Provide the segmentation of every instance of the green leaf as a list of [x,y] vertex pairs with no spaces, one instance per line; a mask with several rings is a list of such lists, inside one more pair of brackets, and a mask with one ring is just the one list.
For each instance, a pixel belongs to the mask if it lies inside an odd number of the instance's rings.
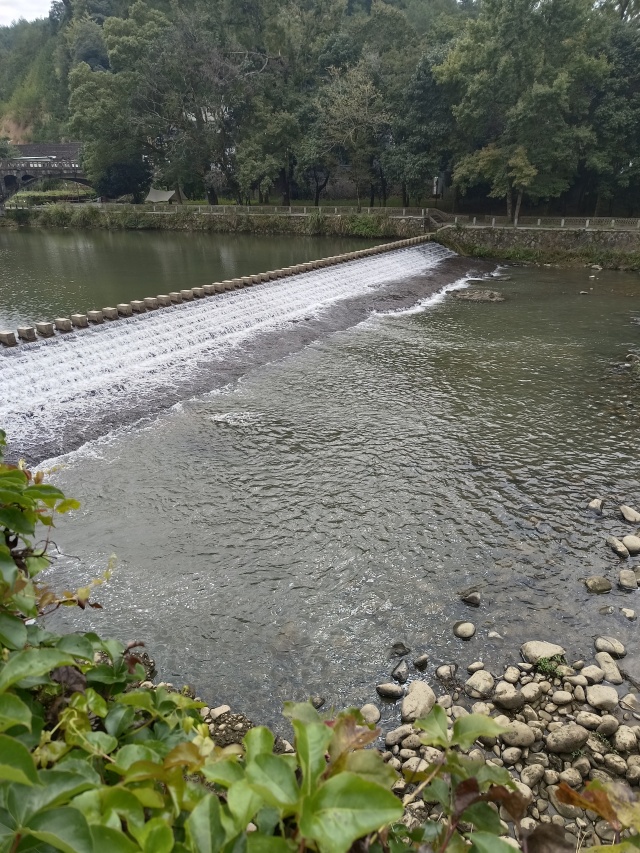
[[28,749],[17,740],[7,735],[0,735],[0,781],[6,781],[15,782],[27,785],[38,785],[39,781],[32,756]]
[[487,763],[477,771],[476,778],[481,787],[488,782],[497,785],[504,785],[508,787],[513,787],[513,779],[508,771],[504,768]]
[[332,730],[323,723],[306,723],[296,719],[292,722],[295,733],[296,752],[303,776],[302,785],[302,791],[304,795],[309,795],[316,788],[317,782],[327,765],[325,755],[332,736]]
[[95,754],[100,755],[108,754],[117,748],[118,742],[116,738],[104,732],[96,731],[92,731],[84,734],[82,738],[78,740],[78,744],[89,751],[87,745],[91,747]]
[[157,762],[162,760],[162,756],[157,752],[145,745],[133,744],[128,744],[120,748],[114,757],[116,762],[108,769],[113,769],[117,771],[126,771],[135,763],[143,761],[148,762]]
[[71,510],[75,510],[79,509],[81,505],[80,502],[74,499],[63,499],[55,508],[56,512],[61,513],[66,513]]
[[436,778],[423,790],[423,800],[427,803],[437,803],[441,805],[445,811],[449,808],[451,796],[449,788],[446,782],[442,779]]
[[247,853],[294,853],[299,849],[293,840],[280,837],[264,836],[257,832],[247,833]]
[[322,719],[317,711],[310,702],[300,703],[284,702],[283,716],[293,721],[297,720],[303,723],[312,724],[322,722]]
[[31,731],[32,713],[24,702],[12,693],[0,695],[0,733],[15,726],[23,726]]
[[59,641],[56,643],[56,647],[60,650],[75,657],[87,660],[93,663],[94,657],[94,646],[83,634],[69,634],[61,637]]
[[234,818],[239,831],[244,831],[247,825],[254,817],[263,806],[263,801],[261,796],[257,794],[246,779],[235,783],[228,789],[227,796],[227,801],[230,812]]
[[344,772],[330,779],[312,796],[303,801],[300,823],[300,829],[304,837],[317,840],[320,853],[345,853],[356,839],[385,825],[400,819],[403,813],[402,805],[394,795],[380,786],[359,778],[355,774]]
[[344,770],[357,774],[361,778],[380,785],[389,789],[399,777],[398,773],[383,760],[381,754],[375,749],[360,749],[347,754],[344,764]]
[[185,823],[185,827],[187,838],[194,853],[219,853],[226,840],[226,834],[222,824],[221,807],[217,797],[212,793],[198,803]]
[[40,785],[29,790],[25,796],[30,800],[25,806],[24,814],[32,815],[44,809],[61,806],[69,804],[70,800],[85,791],[93,789],[100,781],[95,772],[87,763],[86,769],[79,772],[72,767],[67,771],[63,763],[56,766],[61,769],[47,770],[41,770],[38,774]]
[[243,779],[245,774],[243,768],[234,757],[205,764],[201,769],[201,771],[207,780],[227,788],[233,784]]
[[130,726],[135,716],[135,709],[124,705],[114,704],[109,710],[104,722],[105,727],[108,733],[116,737],[120,737]]
[[149,787],[137,787],[129,789],[130,792],[144,808],[162,809],[165,804],[164,799],[161,793],[153,788]]
[[283,810],[290,810],[297,804],[300,794],[295,775],[287,760],[280,756],[269,754],[261,754],[246,764],[246,777],[254,789],[263,799],[267,804]]
[[426,733],[420,738],[425,745],[447,747],[449,743],[446,713],[441,706],[435,705],[431,712],[426,718],[418,720],[414,723],[414,727],[420,729]]
[[146,711],[152,715],[156,715],[156,708],[152,691],[145,689],[136,689],[120,695],[116,697],[116,701],[120,704],[124,705],[128,705],[138,709]]
[[498,724],[491,718],[482,714],[471,714],[467,716],[458,718],[454,723],[451,744],[460,746],[461,749],[468,749],[479,737],[494,737],[506,731],[506,728]]
[[73,658],[55,649],[45,649],[39,648],[20,651],[10,657],[8,662],[0,671],[0,693],[5,691],[9,687],[28,677],[35,677],[47,674],[56,667],[75,664]]
[[48,484],[31,485],[24,490],[24,495],[36,501],[40,501],[49,507],[53,507],[57,500],[64,500],[64,494],[57,488]]
[[472,823],[477,830],[498,835],[502,832],[502,827],[500,818],[497,812],[492,809],[488,803],[480,802],[470,806],[462,813],[461,820],[465,822]]
[[138,842],[144,853],[170,853],[174,845],[174,838],[172,829],[161,817],[156,817],[143,824],[140,828],[129,826],[128,829]]
[[83,814],[75,808],[66,807],[42,812],[33,817],[25,828],[25,832],[38,839],[65,853],[93,853],[93,842],[88,824]]
[[472,832],[464,836],[473,843],[469,853],[513,853],[514,847],[492,833],[486,832]]
[[112,811],[116,813],[120,818],[124,819],[129,827],[142,827],[145,821],[144,811],[138,799],[133,796],[129,790],[121,787],[112,787],[104,790],[102,794],[102,800],[101,804],[104,812]]
[[127,837],[122,831],[102,825],[93,825],[90,829],[94,853],[138,853],[140,847]]
[[12,531],[22,535],[30,536],[34,534],[35,529],[36,513],[28,510],[23,511],[15,508],[5,508],[0,510],[0,526],[5,527]]
[[49,567],[51,563],[51,559],[46,556],[32,556],[25,559],[26,566],[30,577],[35,577],[35,576]]
[[26,645],[27,639],[27,629],[22,619],[5,612],[0,612],[0,644],[12,650],[22,649]]
[[246,756],[246,763],[249,764],[257,756],[265,753],[272,754],[275,741],[274,736],[269,729],[263,726],[258,726],[249,730],[246,734],[243,740],[245,746]]

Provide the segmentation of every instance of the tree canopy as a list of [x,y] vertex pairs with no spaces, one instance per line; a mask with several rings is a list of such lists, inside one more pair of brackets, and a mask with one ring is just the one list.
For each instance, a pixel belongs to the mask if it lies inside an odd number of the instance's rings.
[[54,0],[48,19],[0,28],[0,131],[15,141],[75,139],[82,141],[84,170],[98,186],[140,197],[149,180],[196,198],[292,202],[292,198],[312,198],[317,205],[327,191],[385,205],[390,194],[401,195],[403,204],[429,204],[434,176],[480,206],[504,205],[509,216],[518,217],[522,204],[566,208],[593,215],[613,206],[630,216],[640,205],[640,5],[637,0]]

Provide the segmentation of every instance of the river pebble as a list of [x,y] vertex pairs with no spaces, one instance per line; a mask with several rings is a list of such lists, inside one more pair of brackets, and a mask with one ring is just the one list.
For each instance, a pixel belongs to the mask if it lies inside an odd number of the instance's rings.
[[469,640],[475,635],[476,631],[475,625],[473,623],[466,621],[455,623],[453,630],[455,636],[464,640]]
[[597,652],[607,652],[613,656],[619,658],[623,657],[627,654],[624,646],[620,641],[613,637],[607,636],[598,636],[595,641],[595,647]]
[[415,681],[410,684],[406,694],[402,700],[401,709],[401,714],[403,721],[413,721],[426,716],[432,709],[436,701],[436,697],[432,689],[426,682],[420,681]]

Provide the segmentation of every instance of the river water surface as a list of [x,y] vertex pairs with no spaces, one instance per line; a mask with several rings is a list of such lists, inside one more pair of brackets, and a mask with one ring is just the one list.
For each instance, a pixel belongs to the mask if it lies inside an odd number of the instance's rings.
[[[379,257],[334,283],[348,291],[340,302],[318,302],[318,281],[300,282],[314,314],[286,317],[268,333],[241,335],[233,349],[199,361],[198,377],[179,401],[169,398],[165,409],[147,398],[142,419],[104,436],[99,429],[60,462],[54,481],[82,502],[82,509],[61,523],[55,539],[63,554],[48,575],[55,586],[78,586],[103,571],[112,552],[119,558],[113,579],[96,594],[104,609],[56,616],[57,625],[145,640],[165,679],[191,682],[210,702],[225,702],[261,721],[274,721],[284,700],[320,694],[336,706],[375,700],[375,685],[391,671],[390,646],[397,639],[432,657],[428,675],[442,662],[468,663],[479,658],[496,667],[514,659],[519,643],[534,638],[562,642],[572,658],[592,655],[594,634],[613,634],[627,644],[634,660],[638,623],[624,619],[620,607],[640,608],[640,594],[616,591],[618,560],[603,542],[606,535],[633,532],[613,510],[621,500],[639,507],[637,391],[619,361],[639,346],[640,280],[637,274],[539,268],[509,268],[510,281],[491,284],[508,298],[502,304],[474,304],[431,293],[447,285],[460,286],[471,268],[488,275],[494,267],[413,249],[382,275]],[[611,577],[615,590],[608,596],[588,596],[581,579],[597,572]],[[452,637],[453,623],[470,617],[479,628],[467,644]],[[471,586],[482,591],[483,605],[473,611],[460,602],[459,593]],[[596,494],[608,498],[605,517],[592,516],[584,507]],[[57,439],[38,450],[37,440],[25,449],[40,459]],[[227,374],[214,359],[235,361],[241,367]],[[371,283],[367,291],[357,289],[358,274]],[[30,419],[46,423],[46,410]],[[281,293],[281,310],[292,296]],[[264,310],[246,301],[248,312]]]

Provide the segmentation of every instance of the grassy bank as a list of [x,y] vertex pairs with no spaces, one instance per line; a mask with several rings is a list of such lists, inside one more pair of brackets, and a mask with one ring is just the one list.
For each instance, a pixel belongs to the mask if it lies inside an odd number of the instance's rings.
[[33,226],[40,227],[102,228],[112,230],[156,230],[189,231],[216,233],[286,234],[306,236],[334,236],[376,238],[405,238],[423,234],[422,223],[418,220],[407,220],[389,217],[381,213],[336,215],[326,215],[316,212],[298,216],[232,213],[208,215],[181,208],[168,214],[155,214],[140,206],[127,206],[102,209],[90,206],[75,207],[63,204],[55,204],[39,209],[9,210],[0,222],[5,227]]
[[440,230],[432,239],[462,255],[487,259],[536,264],[555,264],[563,266],[580,266],[596,264],[608,269],[640,270],[640,236],[631,232],[558,230],[478,228],[468,229],[459,226]]

